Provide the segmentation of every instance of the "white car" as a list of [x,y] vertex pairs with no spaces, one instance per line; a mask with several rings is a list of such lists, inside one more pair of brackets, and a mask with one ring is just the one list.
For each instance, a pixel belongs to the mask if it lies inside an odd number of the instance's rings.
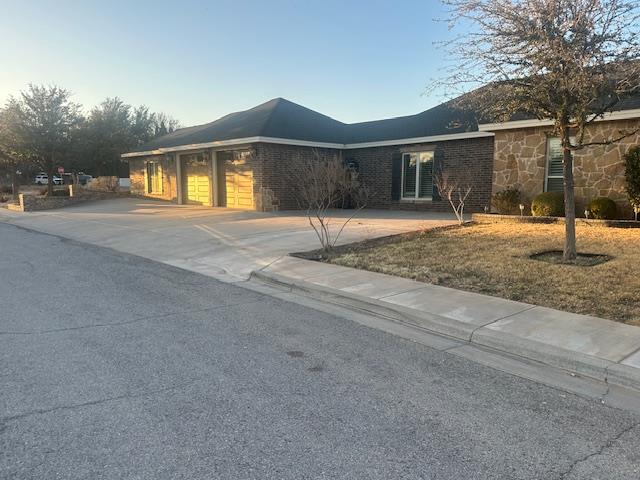
[[[45,173],[39,173],[35,178],[35,184],[40,185],[47,185],[48,183],[48,175]],[[56,185],[61,185],[63,184],[63,180],[61,177],[54,175],[53,178],[53,183]]]

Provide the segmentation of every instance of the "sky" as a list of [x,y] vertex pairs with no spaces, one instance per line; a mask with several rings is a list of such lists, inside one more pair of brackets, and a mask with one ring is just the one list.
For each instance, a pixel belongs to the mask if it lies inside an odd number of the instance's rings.
[[73,92],[73,100],[89,108],[114,95],[133,105],[147,104],[153,111],[163,111],[187,126],[209,122],[231,112],[244,110],[276,97],[283,97],[347,123],[418,113],[443,101],[439,94],[425,95],[425,88],[432,79],[442,75],[446,54],[433,43],[451,36],[446,23],[433,21],[446,15],[438,0],[391,1],[321,0],[206,1],[34,0],[0,0],[0,102],[4,103],[9,95],[16,95],[30,83],[59,85]]

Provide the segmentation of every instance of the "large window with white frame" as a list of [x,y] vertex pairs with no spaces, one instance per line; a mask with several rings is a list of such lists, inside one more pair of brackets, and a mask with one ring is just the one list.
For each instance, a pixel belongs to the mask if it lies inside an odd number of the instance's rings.
[[[564,188],[563,159],[563,151],[561,139],[557,137],[550,137],[547,142],[547,153],[546,170],[544,190],[550,192],[563,192]],[[571,138],[570,141],[575,142],[575,138]]]
[[408,200],[432,200],[433,194],[433,175],[434,151],[427,151],[425,152],[418,152],[404,153],[402,157],[402,198]]

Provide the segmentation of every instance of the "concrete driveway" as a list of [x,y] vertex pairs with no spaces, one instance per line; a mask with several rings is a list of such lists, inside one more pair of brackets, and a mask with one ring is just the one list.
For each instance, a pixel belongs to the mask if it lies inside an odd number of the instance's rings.
[[[300,212],[267,213],[195,206],[180,206],[164,202],[126,198],[80,205],[64,209],[39,212],[23,213],[0,210],[0,220],[19,226],[136,255],[210,276],[228,282],[245,280],[254,269],[263,267],[291,252],[310,250],[319,247],[318,240],[305,215]],[[339,243],[346,243],[453,223],[455,218],[451,214],[407,212],[380,210],[365,210],[345,228]],[[333,214],[336,224],[352,212],[336,210]]]

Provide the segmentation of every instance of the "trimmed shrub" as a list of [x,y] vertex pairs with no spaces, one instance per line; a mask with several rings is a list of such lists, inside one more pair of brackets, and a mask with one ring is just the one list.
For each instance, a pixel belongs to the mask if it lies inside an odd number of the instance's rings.
[[611,220],[617,218],[617,206],[614,201],[607,197],[599,197],[592,200],[588,205],[588,209],[592,217],[596,219],[602,219]]
[[492,199],[492,204],[499,214],[505,215],[516,214],[520,214],[519,206],[521,203],[521,192],[516,187],[510,188],[497,192]]
[[532,202],[531,209],[532,216],[545,216],[560,217],[564,216],[564,194],[561,192],[544,192],[535,197]]

